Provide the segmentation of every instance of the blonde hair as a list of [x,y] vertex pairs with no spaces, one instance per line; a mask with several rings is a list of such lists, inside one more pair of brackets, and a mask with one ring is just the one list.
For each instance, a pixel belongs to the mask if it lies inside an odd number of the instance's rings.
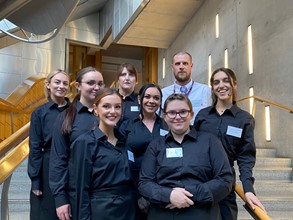
[[57,74],[61,73],[66,75],[68,78],[69,81],[70,77],[65,71],[60,69],[57,69],[47,75],[45,87],[45,92],[47,99],[51,99],[51,93],[50,89],[47,88],[47,84],[49,84],[50,83],[52,78]]

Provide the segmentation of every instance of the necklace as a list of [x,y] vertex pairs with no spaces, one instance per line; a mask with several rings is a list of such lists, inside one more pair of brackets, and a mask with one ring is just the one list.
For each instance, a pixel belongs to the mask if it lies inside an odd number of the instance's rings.
[[108,142],[114,146],[115,146],[117,142],[117,138],[111,139],[108,138]]
[[[189,95],[193,88],[194,82],[193,80],[191,86],[189,89],[185,94],[186,96],[190,96]],[[173,94],[176,93],[175,87],[175,83],[173,89]]]

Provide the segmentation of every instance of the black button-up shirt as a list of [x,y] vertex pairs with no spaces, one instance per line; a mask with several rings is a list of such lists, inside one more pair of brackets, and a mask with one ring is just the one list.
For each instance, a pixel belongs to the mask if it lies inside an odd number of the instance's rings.
[[139,113],[138,95],[134,92],[133,92],[128,96],[124,97],[122,100],[122,112],[121,117],[117,125],[119,127],[123,121],[128,119],[132,119],[132,120],[138,117],[140,112]]
[[28,160],[28,174],[32,182],[31,186],[32,190],[39,189],[37,190],[42,190],[42,165],[43,161],[44,151],[50,150],[51,146],[52,138],[53,127],[52,125],[55,121],[60,112],[64,110],[68,107],[70,103],[68,99],[66,99],[67,103],[65,106],[60,107],[52,100],[50,100],[46,103],[34,110],[31,115],[29,135],[29,144],[30,150]]
[[[185,135],[181,144],[174,140],[173,136],[169,133],[164,137],[159,138],[151,142],[147,149],[143,160],[140,174],[139,187],[140,193],[154,204],[164,207],[170,203],[170,195],[173,188],[178,187],[184,188],[188,191],[193,194],[192,200],[198,205],[207,205],[207,207],[217,203],[228,195],[232,187],[233,175],[225,152],[219,140],[211,134],[204,132],[198,132],[193,129],[189,133]],[[182,157],[167,157],[166,153],[168,148],[182,148]]]
[[161,136],[165,136],[166,133],[168,133],[168,127],[164,120],[158,116],[157,117],[152,131],[151,133],[139,117],[134,120],[127,120],[123,122],[119,129],[122,135],[124,135],[126,139],[126,144],[129,150],[133,153],[134,157],[134,161],[132,164],[132,170],[134,179],[138,183],[139,172],[144,154],[149,144],[152,140],[157,138]]
[[90,111],[78,101],[76,109],[77,110],[72,126],[72,130],[70,134],[62,134],[61,129],[62,125],[65,115],[65,111],[61,113],[56,122],[54,126],[52,145],[50,160],[49,181],[51,190],[55,200],[56,207],[58,207],[65,204],[69,204],[68,196],[67,192],[68,188],[68,162],[70,150],[70,146],[73,141],[82,134],[94,128],[98,123],[97,117]]
[[[114,201],[117,196],[129,195],[134,187],[133,181],[129,165],[127,151],[124,138],[116,131],[115,135],[118,140],[115,147],[107,141],[107,138],[101,130],[97,126],[97,128],[80,136],[74,141],[70,147],[69,172],[69,194],[72,194],[71,199],[71,208],[76,219],[89,219],[85,216],[90,216],[91,212],[100,213],[104,212],[103,215],[108,212],[110,216],[112,212],[121,212],[121,208],[115,209],[116,206]],[[95,200],[95,197],[102,199],[103,203],[95,207],[96,210],[91,210],[91,200]],[[125,202],[124,205],[127,207],[134,204]],[[130,219],[132,218],[127,216],[123,219]],[[135,211],[135,207],[133,207],[133,212]],[[120,214],[123,216],[124,212]],[[103,207],[109,207],[106,209]]]
[[229,160],[232,167],[236,160],[239,167],[240,174],[240,178],[245,192],[250,192],[254,193],[253,185],[254,181],[252,171],[255,164],[256,150],[254,139],[254,130],[255,122],[253,117],[247,112],[241,109],[234,104],[230,109],[226,109],[222,115],[218,114],[215,107],[211,106],[201,110],[196,117],[195,121],[194,126],[197,130],[209,132],[217,136],[221,141],[225,149]]

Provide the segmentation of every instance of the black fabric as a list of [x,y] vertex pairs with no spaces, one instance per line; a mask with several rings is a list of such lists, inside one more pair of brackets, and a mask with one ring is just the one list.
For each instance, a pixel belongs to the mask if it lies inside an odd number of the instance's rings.
[[122,101],[122,112],[121,117],[117,124],[117,128],[118,126],[119,128],[123,121],[130,119],[134,119],[138,117],[140,112],[139,111],[138,95],[134,92],[128,96],[123,98]]
[[[212,211],[219,201],[226,197],[231,191],[233,179],[233,175],[225,152],[221,144],[217,138],[210,134],[203,132],[198,132],[191,130],[184,138],[181,144],[175,141],[171,133],[163,137],[157,139],[150,143],[146,151],[142,164],[139,182],[139,192],[150,201],[153,205],[158,206],[163,208],[170,203],[170,195],[173,188],[178,187],[184,188],[194,195],[191,198],[197,206]],[[183,157],[177,157],[167,158],[166,153],[167,148],[182,148]],[[208,219],[208,217],[203,219]]]
[[118,140],[115,147],[107,141],[107,138],[98,127],[93,131],[87,132],[76,139],[71,146],[69,164],[69,185],[70,203],[72,208],[73,220],[89,219],[93,220],[104,219],[122,220],[126,219],[133,220],[135,216],[136,208],[134,190],[134,183],[131,174],[125,142],[122,136],[118,136],[119,132],[115,132],[115,135]]
[[[235,172],[233,167],[234,165],[234,161],[237,161],[240,173],[240,178],[245,193],[250,192],[255,193],[253,188],[254,180],[252,171],[255,164],[256,156],[256,149],[254,139],[254,130],[255,122],[253,117],[247,112],[234,105],[230,109],[226,109],[222,115],[218,114],[214,106],[208,107],[200,111],[196,117],[194,124],[196,130],[209,132],[215,135],[220,139],[227,154],[234,174],[234,182],[236,181]],[[221,207],[221,214],[224,219],[232,220],[237,219],[237,210],[236,197],[233,192],[220,203]],[[227,134],[228,126],[243,130],[242,131],[241,136]]]
[[30,219],[37,220],[58,219],[56,214],[55,203],[50,190],[49,185],[49,161],[53,128],[52,125],[56,119],[60,112],[66,109],[70,104],[68,99],[66,99],[67,105],[60,107],[55,103],[51,100],[39,107],[32,113],[31,117],[31,121],[29,135],[29,144],[30,150],[28,160],[28,174],[31,180],[31,190],[39,190],[43,191],[41,196],[37,196],[31,191],[30,194]]
[[49,180],[51,190],[53,195],[55,199],[56,207],[59,207],[65,204],[69,204],[68,191],[68,162],[70,151],[70,146],[73,141],[82,134],[94,128],[98,123],[97,117],[93,113],[93,111],[89,111],[87,107],[83,106],[78,100],[76,110],[77,110],[74,121],[72,127],[72,132],[69,134],[62,134],[61,129],[62,124],[65,116],[65,112],[62,112],[56,121],[54,127],[51,151],[50,161]]

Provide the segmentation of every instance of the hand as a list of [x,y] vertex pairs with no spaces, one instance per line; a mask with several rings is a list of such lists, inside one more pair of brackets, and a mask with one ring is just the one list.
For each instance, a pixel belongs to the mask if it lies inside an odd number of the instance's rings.
[[188,197],[193,197],[193,195],[189,192],[184,189],[185,188],[180,188],[176,187],[175,189],[174,187],[170,195],[170,200],[171,204],[168,204],[165,208],[173,209],[176,208],[186,208],[192,205],[194,205],[194,202]]
[[72,216],[71,215],[71,208],[69,204],[66,204],[61,206],[57,208],[56,207],[56,212],[59,219],[62,220],[70,220]]
[[265,212],[266,212],[265,208],[264,207],[257,197],[251,192],[247,192],[246,194],[245,192],[245,198],[247,202],[253,210],[255,209],[255,205],[256,205],[260,208]]
[[150,202],[145,199],[142,197],[138,199],[138,204],[139,208],[143,213],[147,213],[148,211],[148,207],[149,209]]
[[32,190],[33,193],[37,196],[41,196],[42,195],[42,191],[40,190]]

